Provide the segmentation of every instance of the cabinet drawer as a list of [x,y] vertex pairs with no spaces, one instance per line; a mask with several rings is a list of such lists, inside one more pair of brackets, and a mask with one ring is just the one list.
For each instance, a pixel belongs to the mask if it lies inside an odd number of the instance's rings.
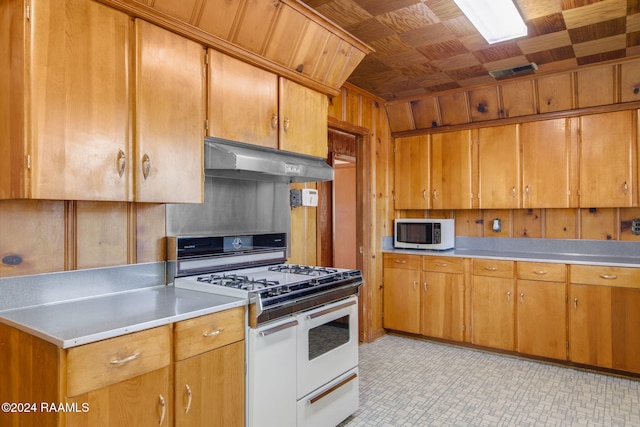
[[71,397],[110,385],[168,366],[170,362],[170,325],[164,326],[84,345],[67,350],[67,396]]
[[570,279],[571,283],[597,285],[619,287],[640,288],[640,269],[634,268],[617,267],[609,266],[598,266],[570,265]]
[[441,257],[430,257],[424,256],[422,259],[422,270],[426,271],[430,271],[450,273],[464,273],[463,258]]
[[232,309],[183,321],[175,324],[175,336],[174,344],[176,361],[182,360],[234,342],[239,341],[244,339],[244,307],[239,307]]
[[566,282],[566,264],[529,262],[517,262],[517,279],[523,279],[543,281]]
[[421,256],[417,255],[397,254],[390,254],[386,253],[388,254],[384,254],[383,263],[384,261],[384,268],[395,268],[406,269],[419,270],[420,266]]
[[513,278],[514,272],[514,261],[500,260],[478,259],[473,259],[473,274],[475,275],[496,277],[509,278]]

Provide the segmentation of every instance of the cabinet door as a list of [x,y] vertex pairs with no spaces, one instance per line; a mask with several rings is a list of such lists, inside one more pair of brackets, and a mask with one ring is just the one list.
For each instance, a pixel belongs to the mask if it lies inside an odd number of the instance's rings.
[[208,110],[209,136],[274,148],[278,148],[278,77],[274,74],[251,65],[209,48],[208,53],[209,61]]
[[315,156],[327,159],[328,147],[328,100],[327,96],[286,79],[280,77],[279,98],[280,124],[279,133],[279,149],[296,152]]
[[517,297],[518,301],[517,320],[518,351],[522,353],[557,359],[566,359],[567,353],[566,346],[567,338],[566,329],[567,325],[566,318],[566,288],[564,282],[548,282],[528,280],[517,280]]
[[395,197],[395,209],[428,209],[430,206],[429,183],[429,141],[427,136],[413,136],[415,137],[397,138],[395,141],[395,165],[394,169],[395,173],[394,189]]
[[[23,118],[31,126],[27,134],[31,138],[25,149],[26,161],[22,158],[14,167],[26,168],[25,191],[15,192],[10,196],[44,199],[89,200],[130,200],[130,175],[127,171],[130,156],[129,121],[129,17],[125,14],[95,2],[82,0],[65,0],[64,5],[41,0],[32,2],[31,39],[31,51],[29,67],[30,79],[25,90],[32,98],[24,101],[29,108],[30,118]],[[2,138],[3,142],[24,143],[13,134],[13,138]],[[0,133],[16,131],[6,126]],[[10,182],[17,184],[15,177]]]
[[478,132],[479,174],[479,208],[484,209],[504,209],[520,207],[520,154],[518,142],[518,125],[507,125],[484,128],[480,128]]
[[464,275],[460,274],[429,272],[423,272],[422,297],[422,335],[458,341],[463,341],[464,328]]
[[412,270],[389,268],[384,268],[384,290],[383,309],[384,315],[383,322],[385,328],[412,333],[420,333],[420,280],[421,272],[418,270]]
[[471,130],[432,134],[431,147],[431,158],[430,162],[432,209],[472,209],[473,196],[472,191]]
[[523,208],[570,208],[570,145],[569,130],[567,119],[555,119],[551,120],[522,123],[520,134],[522,152]]
[[203,173],[204,103],[204,48],[199,44],[144,21],[137,19],[135,23],[136,43],[135,143],[134,169],[135,181],[135,200],[141,202],[191,202],[200,203],[203,199],[204,177]]
[[515,303],[514,280],[512,279],[473,275],[471,293],[472,339],[473,344],[494,348],[509,350],[515,350]]
[[610,368],[612,367],[612,339],[611,288],[606,286],[581,285],[571,283],[569,294],[569,359],[573,362]]
[[640,373],[640,309],[640,288],[612,288],[611,299],[612,305],[611,309],[612,317],[612,346],[613,350],[612,363],[613,368],[631,372]]
[[616,112],[584,116],[580,118],[580,207],[630,207],[633,203],[633,194],[636,189],[632,178],[633,152],[633,111],[621,111]]
[[[66,414],[66,427],[77,427],[144,426],[152,427],[163,426],[169,426],[171,405],[169,365],[167,367],[118,383],[71,398],[66,399],[67,403],[74,404],[79,410]],[[83,404],[88,409],[83,413]]]
[[184,426],[192,427],[203,426],[244,426],[245,393],[244,374],[244,341],[240,341],[175,363],[175,427]]

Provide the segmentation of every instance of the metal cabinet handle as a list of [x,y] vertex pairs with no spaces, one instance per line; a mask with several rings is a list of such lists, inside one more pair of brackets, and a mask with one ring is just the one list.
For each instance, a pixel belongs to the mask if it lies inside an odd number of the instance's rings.
[[427,194],[426,190],[423,190],[423,199],[427,199]]
[[577,310],[578,306],[578,298],[576,297],[574,297],[574,310]]
[[528,184],[525,188],[525,195],[527,196],[529,195],[529,191],[530,191]]
[[521,291],[520,296],[520,303],[522,304],[524,301],[524,296],[525,296],[524,292]]
[[506,296],[507,294],[507,302],[510,302],[511,292],[512,291],[507,291]]
[[118,170],[118,174],[121,178],[122,177],[124,173],[126,165],[126,158],[125,154],[123,150],[119,150],[117,158]]
[[532,272],[537,275],[544,275],[548,274],[548,272],[544,270],[533,270]]
[[438,267],[446,267],[449,265],[446,263],[436,263],[435,265]]
[[433,200],[437,200],[437,189],[434,189],[433,192]]
[[309,320],[326,315],[327,314],[352,306],[356,304],[356,301],[351,301],[346,303],[345,303],[338,306],[307,315],[306,318]]
[[161,408],[161,414],[159,422],[159,425],[162,425],[164,422],[166,414],[166,403],[165,398],[161,395],[159,395],[159,399]]
[[209,337],[213,336],[218,335],[224,331],[224,328],[220,328],[220,329],[214,331],[208,332],[203,333],[203,337]]
[[145,153],[142,159],[142,168],[143,176],[145,180],[147,179],[150,173],[150,166],[151,168],[150,161],[150,157]]
[[423,285],[424,292],[427,292],[428,290],[428,283],[426,282],[424,282]]
[[628,193],[628,185],[626,181],[624,183],[624,188],[623,186],[624,190],[623,188],[624,195],[627,195]]
[[617,276],[615,275],[601,274],[600,277],[604,279],[617,279]]
[[406,264],[407,261],[404,259],[395,259],[394,262],[400,264]]
[[260,336],[265,337],[286,329],[299,325],[299,321],[295,320],[260,332],[259,333]]
[[116,365],[120,365],[134,360],[140,357],[141,353],[137,352],[139,353],[134,353],[129,356],[119,359],[112,359],[109,364]]
[[289,129],[290,125],[290,120],[289,118],[285,116],[283,121],[284,123],[284,132],[287,133]]
[[413,284],[414,292],[417,288],[417,284],[418,286],[417,280],[416,282],[414,279]]
[[278,115],[275,113],[273,113],[271,119],[271,125],[272,129],[276,129],[278,124]]
[[512,188],[512,197],[515,198],[517,197],[517,193],[516,188],[514,185]]
[[329,394],[345,385],[358,377],[357,373],[352,373],[351,375],[343,380],[339,383],[326,390],[323,391],[315,396],[308,399],[308,404],[313,404]]
[[188,400],[187,403],[185,410],[185,414],[187,414],[189,411],[191,406],[192,400],[192,390],[188,384],[185,384],[185,388]]
[[496,267],[485,267],[485,270],[490,271],[496,271],[499,269]]

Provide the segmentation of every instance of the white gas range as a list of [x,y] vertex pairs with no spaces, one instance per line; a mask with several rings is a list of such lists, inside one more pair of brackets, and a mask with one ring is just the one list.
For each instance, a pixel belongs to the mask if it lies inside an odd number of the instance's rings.
[[285,264],[287,235],[280,233],[236,236],[212,237],[186,237],[170,238],[170,245],[176,249],[174,286],[248,299],[247,356],[247,418],[249,426],[335,426],[356,411],[359,403],[358,378],[358,288],[363,283],[361,271]]

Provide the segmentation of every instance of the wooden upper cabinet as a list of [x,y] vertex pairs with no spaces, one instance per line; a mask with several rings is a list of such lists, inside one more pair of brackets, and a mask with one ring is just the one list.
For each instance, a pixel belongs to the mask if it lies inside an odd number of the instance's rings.
[[580,207],[630,207],[637,201],[633,167],[635,150],[634,141],[634,111],[621,111],[583,116],[580,119]]
[[489,87],[475,89],[469,91],[469,96],[470,110],[472,121],[474,122],[498,119],[503,115],[499,104],[498,91],[498,86],[487,86]]
[[640,61],[629,62],[621,64],[621,102],[628,102],[640,100]]
[[66,199],[75,200],[131,200],[129,102],[130,97],[128,56],[130,21],[127,15],[93,1],[81,0],[66,0],[61,4],[36,0],[31,2],[31,17],[26,20],[22,2],[9,2],[0,9],[3,24],[0,30],[0,87],[3,94],[0,100],[0,130],[0,198]]
[[501,117],[508,118],[536,114],[534,90],[534,80],[521,80],[510,83],[504,83],[501,85],[502,103],[503,104]]
[[472,143],[470,130],[433,134],[431,138],[431,159],[430,163],[431,185],[431,209],[469,209],[473,207],[472,181]]
[[571,145],[570,136],[570,129],[567,119],[555,119],[551,120],[522,123],[520,131],[520,136],[522,151],[522,178],[523,208],[562,208],[571,207],[570,202],[570,149]]
[[568,73],[537,77],[538,95],[538,107],[540,113],[545,113],[558,111],[569,110],[573,108],[574,90],[573,91],[572,75]]
[[296,152],[323,158],[327,158],[328,148],[328,100],[327,96],[284,78],[280,78],[279,93],[279,117],[280,121],[279,128],[279,149]]
[[616,99],[616,84],[615,67],[611,65],[584,69],[576,72],[577,86],[577,107],[582,108],[601,105],[606,105],[615,103]]
[[199,44],[137,18],[135,22],[136,52],[135,57],[136,74],[134,119],[135,123],[135,154],[133,161],[135,180],[135,200],[142,202],[202,202],[204,181],[203,160],[205,109],[205,83],[204,48]]
[[278,148],[278,76],[272,73],[246,63],[209,48],[208,55],[209,78],[208,95],[208,120],[209,126],[208,135],[235,141],[274,148]]
[[394,169],[395,173],[394,189],[395,197],[395,209],[430,209],[429,172],[430,156],[429,143],[429,137],[425,135],[412,137],[396,138],[394,150],[395,154],[394,161],[395,165]]
[[479,176],[479,208],[484,209],[490,208],[497,209],[520,208],[520,153],[518,141],[518,125],[505,125],[478,129]]

